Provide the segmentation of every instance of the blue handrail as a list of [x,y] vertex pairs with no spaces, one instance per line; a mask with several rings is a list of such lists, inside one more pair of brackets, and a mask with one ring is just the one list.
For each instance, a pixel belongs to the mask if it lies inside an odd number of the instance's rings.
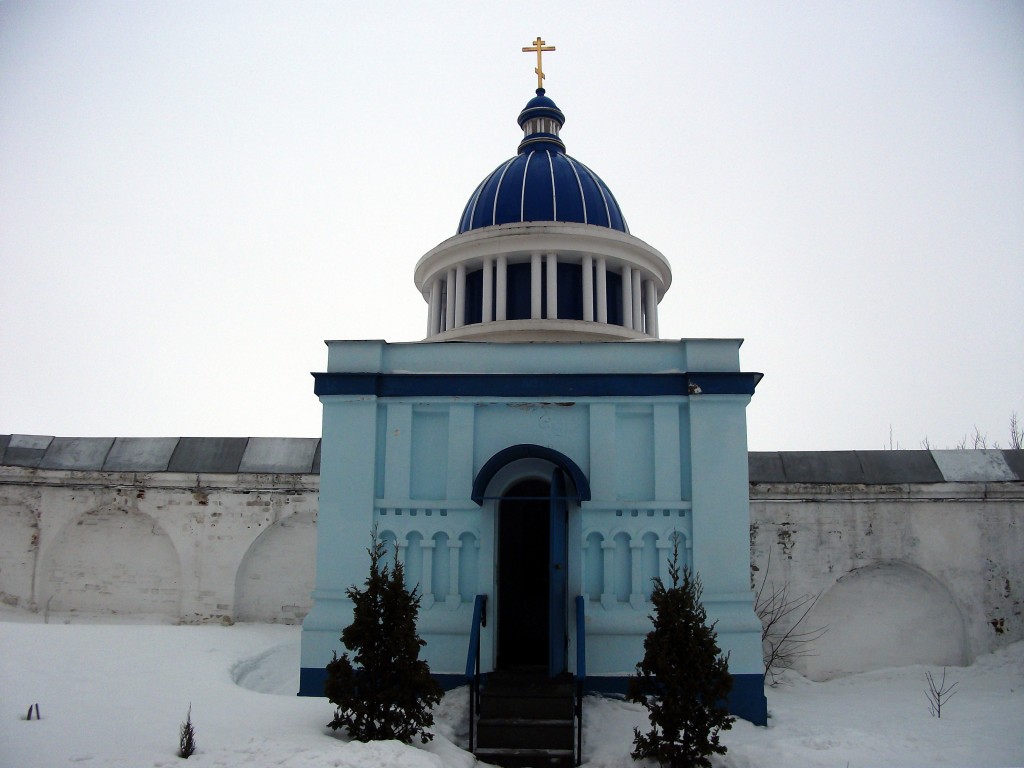
[[577,677],[581,682],[586,678],[586,654],[585,631],[585,600],[584,596],[580,595],[575,598],[576,618],[577,651],[576,666],[576,673]]
[[576,766],[581,765],[583,756],[582,750],[583,730],[583,697],[586,675],[585,608],[585,598],[581,594],[575,598],[576,627],[576,691],[575,712],[577,723],[577,740],[575,762]]
[[486,625],[486,609],[487,595],[477,595],[475,599],[466,669],[466,677],[471,679],[479,673],[480,628]]
[[469,646],[466,665],[466,676],[470,684],[469,742],[469,752],[474,753],[476,727],[476,713],[479,705],[480,689],[480,628],[486,626],[486,613],[487,595],[477,595],[475,599]]

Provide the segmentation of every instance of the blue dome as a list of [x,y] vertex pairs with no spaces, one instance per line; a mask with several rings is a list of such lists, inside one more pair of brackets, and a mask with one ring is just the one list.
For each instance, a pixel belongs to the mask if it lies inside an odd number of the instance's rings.
[[617,202],[607,185],[588,167],[566,154],[558,133],[564,122],[564,115],[542,89],[538,89],[537,96],[530,100],[520,114],[518,121],[525,134],[518,155],[501,164],[481,182],[467,203],[459,223],[458,233],[500,224],[528,222],[570,222],[596,225],[628,233],[628,228]]

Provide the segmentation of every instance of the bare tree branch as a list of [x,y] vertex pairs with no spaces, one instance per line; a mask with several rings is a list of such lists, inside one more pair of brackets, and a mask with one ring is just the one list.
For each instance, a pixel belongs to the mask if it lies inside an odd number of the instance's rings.
[[830,627],[805,628],[801,626],[823,592],[792,597],[788,581],[779,586],[773,582],[768,586],[772,550],[769,549],[764,575],[755,597],[755,611],[762,623],[762,643],[765,670],[764,679],[772,685],[777,685],[783,670],[792,668],[797,659],[814,655],[812,644],[826,633]]
[[1009,449],[1021,450],[1024,440],[1024,430],[1019,421],[1017,412],[1015,411],[1011,414],[1010,421],[1010,438]]
[[928,684],[928,691],[925,693],[929,703],[929,711],[932,716],[941,719],[941,710],[943,705],[956,693],[953,689],[958,685],[959,681],[951,683],[947,688],[946,681],[946,668],[943,667],[941,682],[937,686],[930,671],[925,673],[926,680]]

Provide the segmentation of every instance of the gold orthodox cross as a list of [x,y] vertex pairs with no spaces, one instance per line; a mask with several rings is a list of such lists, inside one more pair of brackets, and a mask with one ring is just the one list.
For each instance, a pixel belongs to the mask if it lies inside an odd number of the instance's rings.
[[545,42],[538,36],[531,46],[522,48],[522,52],[529,52],[536,51],[537,57],[537,65],[535,69],[538,79],[538,89],[542,89],[545,77],[542,67],[542,52],[549,52],[557,50],[554,46],[546,46]]

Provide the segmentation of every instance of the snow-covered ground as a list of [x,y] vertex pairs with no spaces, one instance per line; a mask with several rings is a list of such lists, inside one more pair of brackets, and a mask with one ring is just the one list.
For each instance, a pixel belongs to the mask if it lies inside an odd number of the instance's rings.
[[[425,746],[352,742],[325,727],[333,712],[326,699],[297,698],[300,629],[278,625],[194,626],[130,623],[71,623],[8,611],[0,614],[0,767],[5,768],[53,768],[57,766],[201,766],[380,768],[469,768],[477,763],[464,751],[467,707],[465,689],[448,694],[436,712],[435,740]],[[957,691],[937,720],[928,713],[924,666],[891,669],[816,684],[791,674],[782,686],[768,690],[770,725],[761,729],[739,720],[722,738],[730,751],[714,765],[733,768],[899,766],[1024,766],[1024,643],[1018,643],[964,668],[949,668],[946,681],[958,681]],[[635,705],[593,697],[585,703],[585,765],[591,768],[621,768],[638,765],[629,758],[633,726],[646,726],[645,711]],[[186,765],[176,756],[179,728],[190,706],[199,749]],[[30,704],[39,703],[42,721],[24,719]]]

